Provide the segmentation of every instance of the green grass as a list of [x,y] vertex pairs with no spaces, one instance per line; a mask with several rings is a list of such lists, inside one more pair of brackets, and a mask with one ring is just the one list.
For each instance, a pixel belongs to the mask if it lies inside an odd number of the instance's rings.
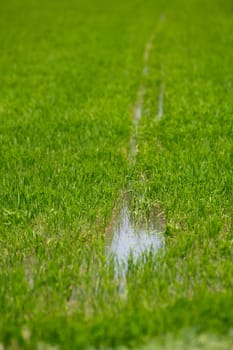
[[[233,47],[232,5],[230,0],[142,1],[127,0],[123,2],[68,0],[49,1],[10,0],[0,4],[0,157],[0,315],[0,343],[7,349],[88,349],[102,348],[169,349],[182,348],[231,349],[233,321],[232,202],[233,73],[232,69]],[[135,206],[145,213],[159,207],[166,216],[166,248],[156,260],[150,255],[145,264],[131,265],[127,276],[128,300],[119,297],[112,264],[107,264],[104,252],[104,230],[110,219],[113,207],[121,191],[129,181],[134,193]],[[139,149],[135,166],[128,163],[130,133],[132,129],[132,109],[142,77],[144,46],[153,33],[153,46],[149,61],[149,75],[143,78],[146,89],[144,112],[139,131]],[[160,122],[156,119],[161,78],[164,85],[164,114]]]

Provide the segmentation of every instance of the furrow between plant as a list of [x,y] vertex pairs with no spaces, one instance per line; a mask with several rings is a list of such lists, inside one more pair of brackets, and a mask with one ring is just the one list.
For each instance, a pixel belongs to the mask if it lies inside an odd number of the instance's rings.
[[[119,291],[125,293],[126,275],[129,265],[129,261],[135,263],[139,258],[143,262],[143,257],[150,252],[155,255],[164,244],[164,239],[163,234],[165,220],[159,214],[155,215],[149,214],[149,217],[145,215],[139,218],[131,208],[131,203],[135,198],[129,182],[121,199],[113,212],[111,222],[106,231],[106,252],[108,257],[113,259],[115,268],[115,274],[119,279]],[[154,35],[151,35],[146,43],[143,58],[143,66],[141,82],[138,89],[136,101],[133,110],[132,120],[133,128],[130,140],[130,145],[129,162],[131,166],[135,166],[138,149],[138,128],[143,115],[143,107],[146,90],[145,82],[145,78],[149,73],[149,62]],[[163,84],[161,83],[159,95],[158,113],[158,117],[161,118],[163,114]]]

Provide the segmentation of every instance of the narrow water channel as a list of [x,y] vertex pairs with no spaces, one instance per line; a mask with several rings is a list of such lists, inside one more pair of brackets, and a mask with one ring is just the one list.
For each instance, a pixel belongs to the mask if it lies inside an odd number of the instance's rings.
[[[113,214],[111,222],[109,226],[106,230],[105,246],[107,257],[114,260],[115,275],[121,276],[120,285],[125,291],[125,278],[128,268],[129,259],[135,263],[144,255],[149,253],[156,255],[159,249],[164,246],[164,238],[163,234],[165,225],[164,218],[160,215],[155,215],[155,213],[151,213],[147,216],[138,218],[131,208],[130,199],[125,197],[120,203]],[[138,148],[138,128],[143,112],[144,98],[146,91],[142,78],[142,82],[139,87],[132,117],[133,129],[130,140],[130,146],[129,163],[133,166],[135,166]],[[143,64],[142,77],[146,77],[149,73],[149,60],[152,47],[153,35],[149,37],[145,47],[143,58]],[[163,78],[161,73],[161,83],[158,98],[158,112],[156,117],[159,119],[163,116],[164,92]],[[127,192],[130,189],[125,188]],[[161,66],[161,72],[163,74]]]

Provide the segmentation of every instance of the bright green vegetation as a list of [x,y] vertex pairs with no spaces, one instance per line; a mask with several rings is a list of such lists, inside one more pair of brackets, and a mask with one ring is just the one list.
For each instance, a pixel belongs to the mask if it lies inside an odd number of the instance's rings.
[[[231,349],[233,320],[232,211],[232,181],[233,49],[233,8],[230,0],[121,1],[91,0],[40,0],[8,0],[0,3],[0,152],[1,156],[0,169],[0,343],[11,349],[70,349],[96,348],[187,349],[203,348],[210,349]],[[128,295],[126,300],[119,296],[112,265],[107,264],[104,252],[104,230],[110,219],[113,206],[121,190],[130,179],[137,205],[144,213],[159,207],[167,217],[166,248],[156,260],[149,256],[145,265],[130,266],[128,277]],[[148,76],[144,77],[146,92],[144,115],[140,127],[139,150],[135,166],[129,165],[128,159],[130,134],[132,127],[132,108],[142,76],[144,47],[151,33],[154,33]],[[160,122],[156,119],[161,78],[164,84],[164,115]],[[143,191],[143,201],[139,202]]]

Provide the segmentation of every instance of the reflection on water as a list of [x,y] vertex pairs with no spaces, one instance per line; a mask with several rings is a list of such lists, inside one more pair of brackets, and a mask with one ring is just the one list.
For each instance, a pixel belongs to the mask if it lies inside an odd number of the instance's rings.
[[164,230],[164,224],[159,216],[154,216],[147,220],[136,220],[135,216],[130,211],[128,203],[124,203],[120,211],[111,225],[111,232],[108,232],[106,242],[106,247],[108,256],[113,257],[117,272],[122,271],[124,274],[127,270],[129,257],[134,262],[144,254],[151,252],[152,254],[156,254],[163,245],[164,243],[164,236],[161,234]]

